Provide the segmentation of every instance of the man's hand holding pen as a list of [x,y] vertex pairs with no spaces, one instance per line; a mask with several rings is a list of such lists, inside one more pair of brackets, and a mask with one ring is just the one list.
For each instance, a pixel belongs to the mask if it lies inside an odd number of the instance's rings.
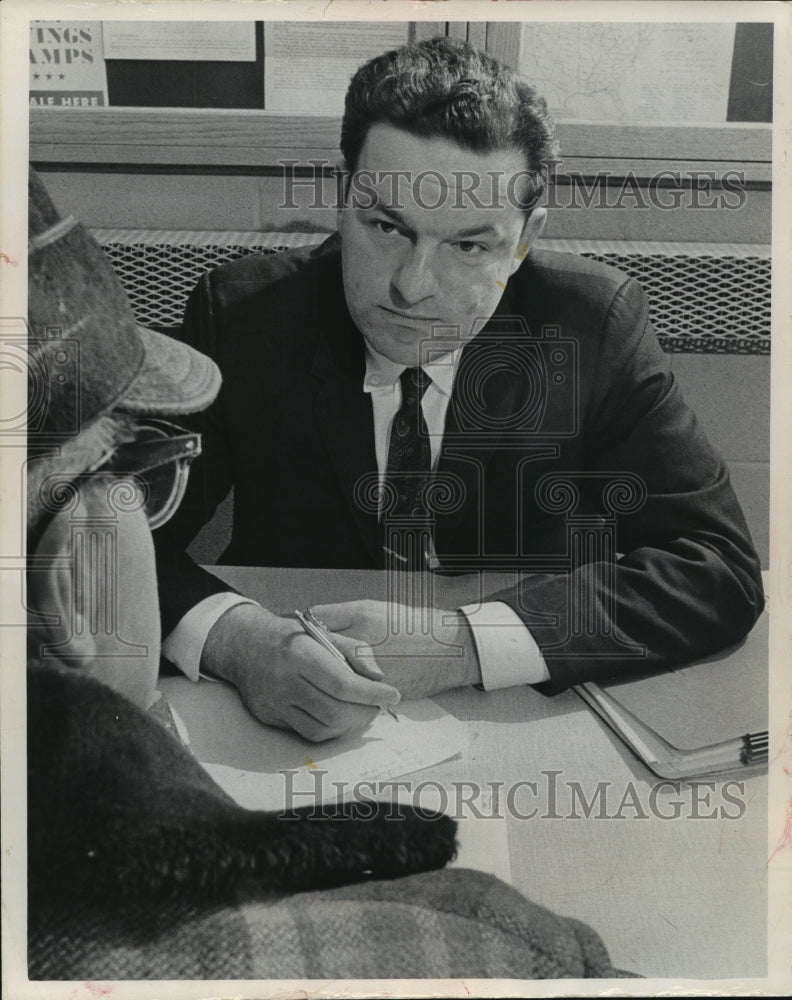
[[384,680],[398,689],[403,699],[411,700],[429,697],[446,690],[478,684],[482,678],[474,640],[466,618],[461,612],[434,608],[412,609],[400,604],[370,600],[362,600],[329,605],[315,605],[312,610],[333,633],[335,638],[347,637],[352,639],[358,662],[377,663],[384,673]]
[[212,628],[203,650],[200,667],[203,672],[229,681],[237,688],[249,711],[265,724],[291,729],[316,742],[368,727],[382,707],[397,705],[400,692],[386,681],[374,657],[361,648],[361,639],[333,633],[332,640],[344,658],[337,657],[305,631],[297,620],[278,616],[257,605],[241,603],[227,611]]
[[[316,640],[338,660],[354,669],[353,664],[347,660],[330,632],[321,620],[317,618],[312,609],[308,608],[305,612],[297,610],[293,613],[306,633]],[[398,721],[398,717],[388,705],[382,705],[381,708],[391,716],[394,720]]]

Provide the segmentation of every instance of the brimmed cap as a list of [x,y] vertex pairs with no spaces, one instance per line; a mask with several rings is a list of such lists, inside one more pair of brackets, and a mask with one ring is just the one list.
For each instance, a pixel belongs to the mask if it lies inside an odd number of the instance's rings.
[[29,280],[28,317],[30,340],[28,387],[29,423],[40,434],[75,434],[112,409],[134,414],[169,417],[203,410],[218,394],[221,378],[214,361],[187,346],[137,324],[126,295],[107,257],[85,228],[72,216],[61,218],[38,175],[31,169],[29,179]]

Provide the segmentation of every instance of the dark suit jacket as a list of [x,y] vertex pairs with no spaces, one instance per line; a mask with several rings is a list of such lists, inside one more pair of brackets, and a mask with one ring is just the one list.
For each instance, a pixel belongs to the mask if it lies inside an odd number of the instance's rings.
[[[548,663],[553,689],[630,670],[657,669],[715,651],[745,636],[763,607],[760,567],[725,467],[683,401],[648,318],[646,301],[638,284],[617,271],[572,255],[532,251],[510,281],[498,309],[483,332],[464,349],[450,403],[438,473],[452,494],[436,515],[435,546],[442,565],[449,570],[522,567],[529,572],[516,587],[493,596],[510,604],[529,626]],[[183,338],[215,359],[223,374],[223,388],[214,406],[199,420],[205,452],[195,465],[184,505],[171,523],[156,533],[164,632],[200,599],[228,587],[192,563],[183,549],[234,486],[234,535],[221,561],[227,564],[352,568],[382,567],[382,541],[374,505],[367,503],[360,477],[376,472],[371,399],[362,389],[365,366],[362,337],[350,319],[344,299],[336,238],[314,250],[244,258],[204,276],[188,302]]]

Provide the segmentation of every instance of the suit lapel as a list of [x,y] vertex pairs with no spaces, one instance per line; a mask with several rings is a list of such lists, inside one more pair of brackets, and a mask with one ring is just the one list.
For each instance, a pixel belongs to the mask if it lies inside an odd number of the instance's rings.
[[371,399],[362,389],[365,369],[362,338],[343,307],[327,310],[326,316],[343,316],[342,322],[324,325],[311,372],[319,381],[315,407],[317,426],[345,499],[375,566],[382,566],[382,549],[379,537],[375,489],[365,490],[365,477],[373,476],[372,487],[376,485],[377,468]]
[[[493,455],[519,443],[524,448],[526,433],[536,429],[541,420],[541,398],[546,400],[547,383],[536,370],[530,378],[530,361],[526,364],[526,353],[535,351],[524,305],[521,309],[514,300],[513,283],[510,283],[497,309],[480,334],[466,346],[460,359],[448,412],[438,473],[450,473],[461,478],[465,502],[447,515],[439,515],[437,522],[437,547],[439,553],[455,551],[454,538],[463,522],[479,537],[466,539],[466,543],[477,547],[483,544],[485,506],[489,517],[498,516],[498,498],[485,495],[486,469]],[[471,517],[471,504],[478,512],[478,521],[474,528]]]
[[[437,477],[449,474],[461,479],[464,502],[458,508],[437,516],[437,552],[454,550],[453,539],[464,520],[479,537],[471,541],[477,547],[482,544],[484,510],[485,504],[492,511],[491,498],[484,496],[486,468],[494,452],[505,447],[511,417],[520,411],[525,393],[524,383],[502,352],[494,350],[496,343],[481,335],[462,353],[447,416]],[[470,517],[473,505],[479,513],[478,524],[474,530]]]

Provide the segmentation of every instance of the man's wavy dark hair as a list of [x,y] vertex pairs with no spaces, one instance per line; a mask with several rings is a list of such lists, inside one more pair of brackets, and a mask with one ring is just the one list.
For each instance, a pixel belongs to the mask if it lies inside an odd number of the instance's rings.
[[357,69],[347,91],[341,133],[341,149],[349,172],[354,174],[369,129],[376,124],[389,124],[421,137],[444,137],[471,151],[482,152],[516,148],[524,154],[527,170],[534,174],[533,190],[526,193],[526,208],[532,207],[544,191],[546,168],[559,154],[554,128],[544,99],[521,77],[485,53],[466,43],[443,36],[410,44],[376,57]]

